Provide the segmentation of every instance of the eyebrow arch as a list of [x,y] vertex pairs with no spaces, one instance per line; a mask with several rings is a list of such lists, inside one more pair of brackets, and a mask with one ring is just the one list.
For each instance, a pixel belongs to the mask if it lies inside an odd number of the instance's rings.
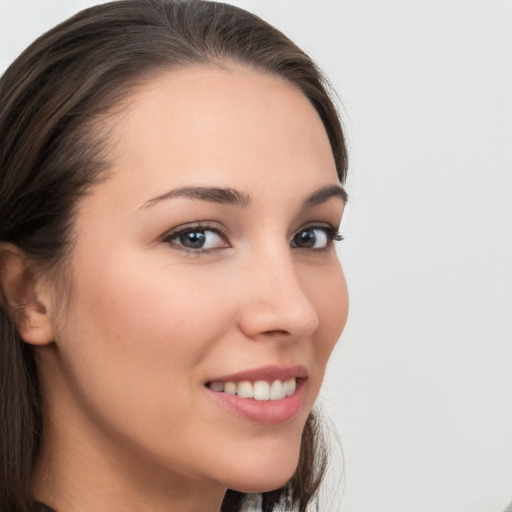
[[141,208],[145,208],[150,207],[163,200],[179,197],[183,197],[223,204],[245,207],[249,205],[250,201],[249,196],[234,189],[229,188],[201,187],[185,187],[174,189],[161,195],[147,201],[142,204]]
[[[148,208],[161,201],[178,197],[183,197],[200,200],[243,207],[247,207],[250,203],[250,197],[246,194],[231,188],[224,188],[196,186],[198,187],[185,187],[177,188],[144,202],[140,208]],[[305,199],[303,203],[303,208],[306,209],[322,204],[331,198],[336,197],[340,198],[345,204],[348,200],[348,196],[345,190],[339,185],[327,185],[317,190]]]
[[327,185],[317,190],[304,200],[303,207],[304,209],[311,208],[318,205],[322,204],[331,198],[335,197],[340,198],[345,205],[348,200],[348,195],[344,189],[344,188],[338,185]]

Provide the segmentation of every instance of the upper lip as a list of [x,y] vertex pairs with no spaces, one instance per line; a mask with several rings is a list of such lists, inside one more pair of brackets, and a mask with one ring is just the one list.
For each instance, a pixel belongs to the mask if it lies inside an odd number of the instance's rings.
[[207,381],[208,382],[229,382],[252,381],[264,380],[265,381],[273,381],[278,380],[282,381],[291,379],[292,378],[307,378],[308,374],[306,367],[299,365],[285,367],[270,365],[241,371],[227,375],[218,376]]

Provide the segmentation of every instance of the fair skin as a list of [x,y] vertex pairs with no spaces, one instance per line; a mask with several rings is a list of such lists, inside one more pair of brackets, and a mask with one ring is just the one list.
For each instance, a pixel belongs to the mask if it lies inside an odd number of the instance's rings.
[[[161,74],[136,91],[114,118],[109,133],[112,174],[79,202],[75,226],[76,242],[69,257],[69,303],[58,305],[55,290],[44,280],[36,282],[38,308],[27,308],[19,330],[26,341],[35,345],[45,397],[45,436],[34,483],[35,496],[61,512],[85,511],[219,512],[226,487],[248,492],[271,490],[286,484],[296,468],[302,429],[320,389],[327,361],[345,325],[348,305],[345,280],[333,246],[329,242],[330,226],[338,227],[344,208],[331,149],[323,126],[314,108],[297,88],[274,76],[234,66],[184,69]],[[269,400],[236,397],[211,389],[211,382],[252,370],[254,374],[243,379],[270,381],[296,376],[297,389],[288,398]]]

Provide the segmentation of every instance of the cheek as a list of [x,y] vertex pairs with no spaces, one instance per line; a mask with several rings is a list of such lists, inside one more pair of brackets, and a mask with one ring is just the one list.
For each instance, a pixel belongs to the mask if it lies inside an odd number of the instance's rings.
[[[180,267],[152,261],[150,265],[143,255],[128,259],[112,253],[111,257],[95,261],[91,257],[89,265],[77,265],[70,314],[60,341],[66,371],[74,389],[78,389],[89,405],[108,412],[111,407],[122,421],[129,421],[126,415],[146,412],[167,406],[187,407],[186,393],[198,379],[197,369],[212,345],[229,323],[225,308],[212,312],[212,304],[218,303],[218,285],[199,276],[195,279]],[[130,397],[131,406],[126,408],[126,397]]]
[[[93,338],[96,344],[100,342],[112,350],[120,351],[124,359],[131,353],[137,354],[140,359],[159,365],[168,364],[171,354],[178,358],[184,358],[183,363],[200,357],[202,347],[208,344],[225,322],[222,310],[213,311],[211,306],[218,298],[218,287],[211,278],[205,280],[199,275],[192,276],[181,268],[162,265],[151,265],[139,260],[123,266],[103,264],[94,273],[85,271],[82,275],[95,275],[94,279],[82,280],[77,290],[75,310],[84,330],[94,331]],[[118,258],[113,261],[123,261]]]
[[203,362],[229,325],[229,311],[218,304],[219,285],[211,275],[208,280],[197,267],[192,273],[181,267],[153,261],[151,265],[138,256],[130,261],[113,254],[111,259],[91,260],[88,265],[76,265],[75,281],[69,314],[58,341],[65,384],[61,387],[69,392],[62,401],[72,410],[79,409],[97,426],[108,432],[124,433],[132,442],[141,443],[152,453],[180,453],[168,432],[172,432],[186,445],[185,440],[204,434],[199,425],[201,418],[201,394],[196,391],[201,388]]
[[339,262],[335,267],[326,272],[321,275],[312,276],[308,281],[308,294],[315,305],[319,318],[319,326],[314,345],[318,358],[324,366],[326,365],[331,353],[340,337],[347,321],[349,300],[346,281]]

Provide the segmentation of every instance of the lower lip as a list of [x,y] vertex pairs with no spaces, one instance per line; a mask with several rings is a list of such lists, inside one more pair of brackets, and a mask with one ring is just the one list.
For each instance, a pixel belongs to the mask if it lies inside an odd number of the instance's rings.
[[255,423],[271,425],[282,423],[292,420],[299,412],[302,406],[304,390],[304,379],[297,380],[297,386],[295,392],[291,395],[279,400],[259,400],[243,398],[222,392],[217,392],[210,389],[206,388],[212,398],[230,412],[236,415]]

